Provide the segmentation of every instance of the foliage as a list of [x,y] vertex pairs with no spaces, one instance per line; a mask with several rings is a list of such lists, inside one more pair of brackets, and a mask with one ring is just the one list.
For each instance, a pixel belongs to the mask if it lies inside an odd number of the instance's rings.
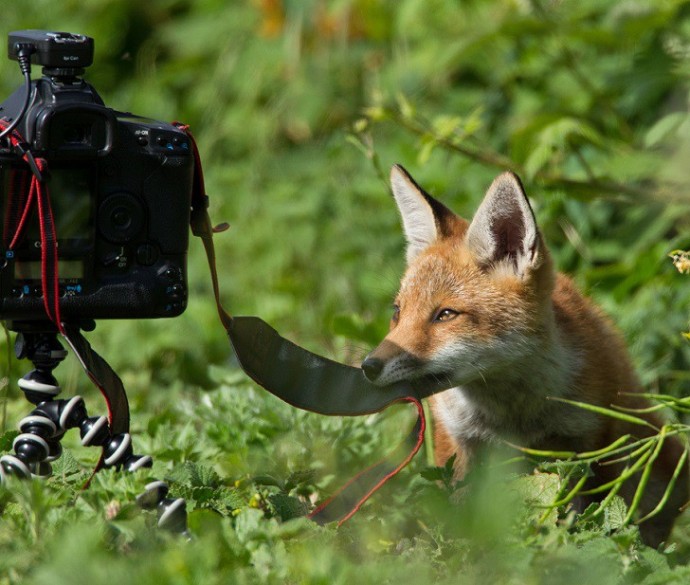
[[[233,312],[260,315],[299,343],[343,361],[357,361],[383,334],[403,261],[399,222],[385,184],[389,164],[401,162],[435,195],[468,216],[499,168],[520,172],[556,261],[620,324],[645,384],[672,418],[664,432],[686,432],[689,345],[680,332],[689,330],[690,281],[674,269],[668,253],[682,266],[690,245],[687,158],[690,147],[687,82],[690,74],[690,3],[683,0],[628,0],[624,2],[525,0],[254,0],[236,1],[33,0],[3,6],[3,31],[38,27],[83,32],[96,38],[97,59],[86,75],[110,106],[165,120],[180,119],[191,124],[202,150],[214,219],[230,221],[232,229],[217,238],[223,297]],[[97,458],[70,436],[54,477],[45,483],[11,484],[0,493],[0,583],[88,582],[263,583],[427,582],[574,583],[687,583],[690,534],[684,523],[675,531],[675,544],[654,552],[640,543],[631,511],[613,491],[604,505],[577,516],[570,507],[574,487],[587,470],[578,454],[521,454],[543,466],[533,475],[508,471],[499,459],[465,486],[453,485],[447,468],[426,467],[420,458],[340,530],[315,527],[298,516],[397,441],[406,413],[350,420],[324,418],[292,410],[251,385],[234,364],[210,299],[210,285],[201,246],[193,241],[190,251],[191,306],[183,317],[170,321],[104,322],[88,337],[122,377],[131,395],[135,449],[155,456],[154,470],[133,475],[98,473],[90,490],[80,490]],[[166,478],[190,506],[191,543],[154,530],[154,516],[130,504],[150,477]],[[3,429],[11,428],[28,410],[14,383],[27,365],[11,358],[9,340],[0,339],[0,389]],[[94,413],[103,407],[76,364],[70,359],[55,373],[69,393],[81,393]],[[15,63],[0,61],[0,92],[6,96],[21,82]],[[641,470],[652,459],[657,438],[651,438],[635,456]],[[6,430],[0,444],[7,451],[14,431]]]
[[[332,469],[341,476],[350,474],[372,455],[352,452],[350,464],[338,469],[332,459],[331,446],[322,420],[262,397],[244,383],[220,382],[216,404],[196,404],[193,398],[182,396],[174,408],[181,420],[195,412],[194,428],[173,434],[160,419],[149,426],[150,444],[141,445],[157,456],[153,470],[127,475],[109,471],[98,473],[90,489],[81,492],[89,467],[74,457],[84,454],[74,443],[55,467],[55,476],[46,482],[10,482],[0,496],[3,512],[1,569],[6,582],[38,583],[72,581],[77,574],[80,582],[199,582],[324,583],[412,581],[450,583],[543,581],[578,584],[583,579],[615,583],[683,581],[689,575],[672,546],[657,552],[640,545],[637,529],[626,524],[627,507],[617,496],[598,514],[596,506],[579,518],[564,506],[555,511],[551,506],[568,484],[555,472],[519,476],[492,465],[473,477],[465,490],[437,482],[449,469],[424,468],[420,462],[341,529],[317,527],[299,516],[310,498],[325,486],[333,486]],[[155,529],[155,513],[138,511],[132,501],[152,477],[166,478],[175,494],[188,499],[191,542]],[[353,422],[336,431],[356,438],[363,453],[392,438],[376,425],[363,435]],[[227,433],[233,433],[233,462],[228,464]],[[253,421],[255,426],[237,430],[238,421]]]

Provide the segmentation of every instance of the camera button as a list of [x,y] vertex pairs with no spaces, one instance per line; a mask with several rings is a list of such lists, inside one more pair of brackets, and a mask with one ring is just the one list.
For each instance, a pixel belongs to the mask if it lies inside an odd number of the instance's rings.
[[167,287],[166,292],[167,296],[170,301],[179,301],[184,300],[186,292],[185,287],[181,284],[175,284]]
[[165,274],[164,272],[165,277],[171,280],[179,281],[182,280],[182,273],[180,269],[175,267],[171,267],[166,269]]
[[103,255],[101,259],[102,265],[107,267],[115,264],[120,260],[121,254],[115,251],[111,251]]
[[150,266],[154,264],[157,260],[159,255],[158,249],[154,245],[150,244],[141,244],[136,251],[136,256],[137,262],[141,265],[146,266]]

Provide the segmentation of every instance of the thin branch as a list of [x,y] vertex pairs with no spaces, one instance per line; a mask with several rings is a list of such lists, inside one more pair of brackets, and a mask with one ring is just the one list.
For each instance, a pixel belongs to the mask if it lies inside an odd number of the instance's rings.
[[[437,136],[428,128],[400,115],[396,112],[387,109],[388,117],[393,121],[417,136],[429,136],[434,139],[437,144],[446,149],[460,154],[465,157],[483,164],[505,170],[511,170],[522,176],[526,175],[525,169],[510,158],[487,148],[476,149],[466,144],[461,144],[446,138]],[[632,185],[599,179],[583,180],[572,179],[559,174],[541,170],[534,175],[534,180],[551,187],[570,189],[575,189],[595,195],[605,194],[647,199],[659,194],[660,192]]]

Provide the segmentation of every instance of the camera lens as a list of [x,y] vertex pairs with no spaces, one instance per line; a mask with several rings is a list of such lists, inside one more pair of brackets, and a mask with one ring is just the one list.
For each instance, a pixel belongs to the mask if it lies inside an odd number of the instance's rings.
[[98,226],[100,231],[106,239],[114,243],[123,243],[129,241],[140,232],[144,224],[145,212],[141,201],[133,195],[128,193],[115,193],[104,200],[98,209]]

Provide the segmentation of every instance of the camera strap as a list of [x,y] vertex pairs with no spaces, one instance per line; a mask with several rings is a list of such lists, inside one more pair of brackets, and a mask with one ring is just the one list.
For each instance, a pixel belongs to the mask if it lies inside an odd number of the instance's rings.
[[417,409],[417,421],[404,442],[386,458],[354,477],[331,498],[317,508],[309,517],[321,524],[337,521],[341,524],[351,517],[373,493],[408,464],[423,445],[426,424],[421,399],[450,386],[440,381],[429,381],[413,384],[396,384],[383,388],[370,383],[359,368],[344,365],[307,351],[279,335],[273,328],[257,317],[233,317],[223,308],[220,298],[213,237],[214,232],[223,231],[227,226],[212,227],[208,212],[208,198],[206,194],[198,148],[186,125],[174,123],[189,135],[195,159],[195,174],[192,198],[191,227],[194,234],[202,239],[208,259],[217,310],[240,365],[250,378],[277,397],[298,408],[326,415],[355,416],[378,412],[395,403],[411,403]]

